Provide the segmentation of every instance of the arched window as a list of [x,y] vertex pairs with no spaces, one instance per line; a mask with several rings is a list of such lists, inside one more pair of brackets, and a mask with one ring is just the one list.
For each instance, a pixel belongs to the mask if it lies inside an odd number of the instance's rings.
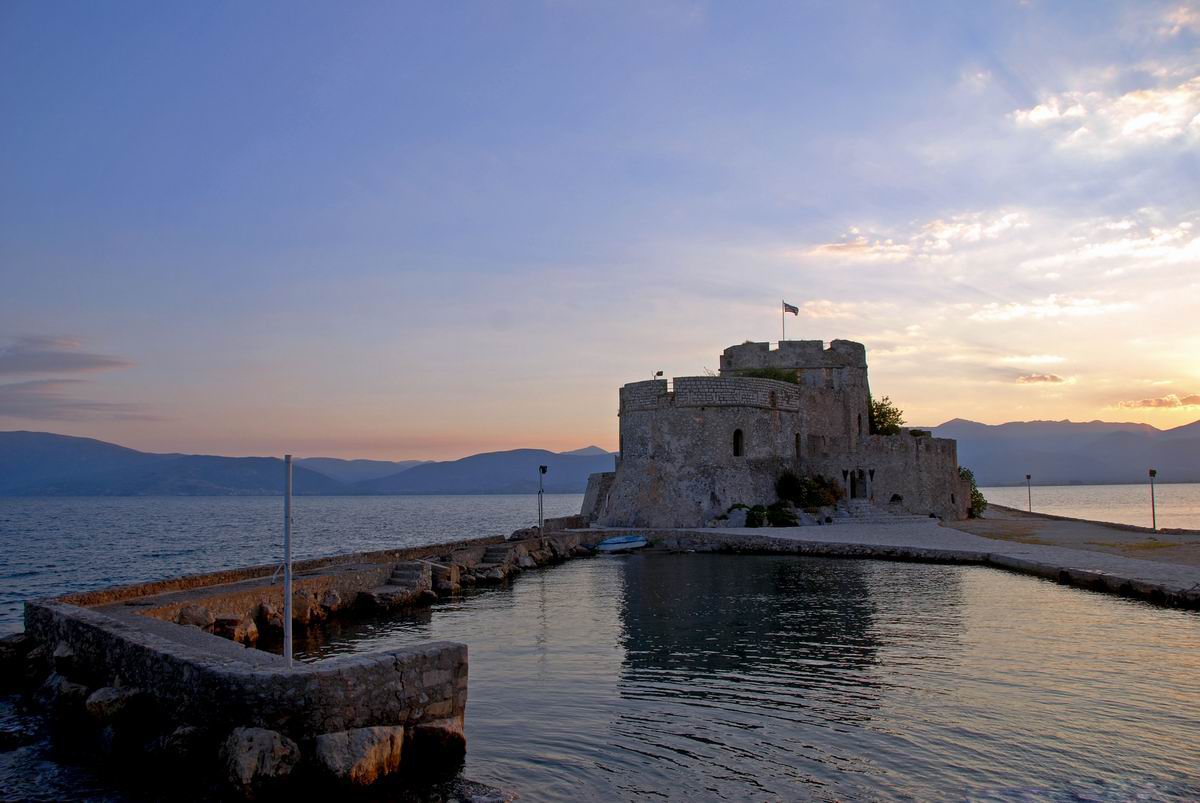
[[862,416],[860,413],[857,418],[857,424],[858,434],[861,438],[862,432]]
[[775,391],[770,391],[769,396],[769,404],[771,408],[776,408],[778,404],[777,399],[777,395]]
[[744,455],[744,437],[742,429],[735,429],[733,436],[733,453],[736,458]]
[[796,433],[794,440],[795,445],[794,446],[796,459],[801,459],[801,437],[800,433]]

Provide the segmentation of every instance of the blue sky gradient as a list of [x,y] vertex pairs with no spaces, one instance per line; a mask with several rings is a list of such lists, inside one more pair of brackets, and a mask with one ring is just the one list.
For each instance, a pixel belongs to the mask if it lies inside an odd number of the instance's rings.
[[875,390],[899,402],[912,422],[1049,418],[1145,420],[1166,427],[1200,418],[1200,11],[1195,3],[1059,3],[1006,1],[970,3],[276,3],[7,3],[0,7],[0,353],[0,428],[54,429],[163,450],[441,458],[508,446],[616,446],[616,386],[658,371],[698,374],[730,343],[779,338],[779,298],[802,306],[788,336],[866,342]]

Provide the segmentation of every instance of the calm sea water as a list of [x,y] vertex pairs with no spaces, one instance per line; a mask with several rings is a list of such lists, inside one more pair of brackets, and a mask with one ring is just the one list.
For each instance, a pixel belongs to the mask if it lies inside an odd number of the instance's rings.
[[[21,630],[22,601],[28,599],[181,575],[276,562],[282,559],[282,497],[123,497],[23,498],[0,497],[0,633]],[[293,504],[293,557],[299,559],[351,552],[406,547],[457,539],[507,534],[537,522],[536,497],[529,495],[296,497]],[[562,494],[545,496],[546,517],[579,513],[583,495]]]
[[[300,643],[305,659],[432,639],[455,639],[471,645],[467,776],[519,791],[524,799],[600,801],[662,798],[684,800],[1200,800],[1200,717],[1200,617],[984,568],[758,556],[636,555],[582,560],[522,574],[513,586],[442,603],[414,618],[363,621],[320,632]],[[279,499],[156,499],[0,500],[5,604],[18,598],[263,561],[278,553]],[[297,554],[306,556],[505,532],[531,522],[536,508],[529,497],[298,498]],[[91,771],[54,757],[44,739],[23,737],[34,725],[10,700],[0,702],[0,799],[124,799],[123,790]],[[551,515],[576,511],[580,497],[548,497]]]
[[[1049,486],[1032,486],[1032,508],[1034,512],[1151,527],[1151,509],[1150,488],[1148,483],[1143,485]],[[1200,484],[1156,484],[1155,489],[1157,523],[1160,528],[1200,529]],[[990,502],[1026,510],[1028,505],[1027,488],[1022,486],[980,488]]]
[[578,561],[521,576],[513,587],[437,606],[418,620],[361,622],[301,645],[307,659],[437,639],[461,640],[471,646],[467,776],[520,791],[525,799],[603,801],[634,799],[719,800],[1192,800],[1200,798],[1200,720],[1194,713],[1200,693],[1200,616],[1087,592],[985,568],[775,557],[691,555],[641,555]]

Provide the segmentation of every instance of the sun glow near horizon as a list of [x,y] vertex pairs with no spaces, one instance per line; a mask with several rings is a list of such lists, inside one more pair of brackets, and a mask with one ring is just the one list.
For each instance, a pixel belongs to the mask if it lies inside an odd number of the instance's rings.
[[963,5],[950,13],[898,8],[775,8],[751,16],[733,6],[670,2],[650,7],[547,6],[530,10],[393,7],[286,10],[293,37],[276,36],[284,6],[155,9],[131,28],[126,14],[83,8],[64,18],[36,5],[6,8],[0,67],[30,80],[0,89],[0,107],[24,124],[0,131],[0,272],[0,429],[40,429],[95,437],[153,451],[442,459],[514,447],[616,447],[617,387],[663,369],[669,377],[702,374],[729,344],[778,339],[780,296],[800,307],[788,337],[865,343],[873,392],[896,400],[909,422],[1118,419],[1168,428],[1200,420],[1200,164],[1200,13],[1194,3],[1117,3],[1052,10],[1037,4]]

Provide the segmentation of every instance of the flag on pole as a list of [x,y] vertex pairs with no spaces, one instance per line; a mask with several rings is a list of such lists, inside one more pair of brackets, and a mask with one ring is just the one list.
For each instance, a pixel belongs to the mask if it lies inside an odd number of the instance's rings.
[[786,301],[783,301],[783,312],[787,313],[789,312],[798,317],[799,307],[788,304]]

